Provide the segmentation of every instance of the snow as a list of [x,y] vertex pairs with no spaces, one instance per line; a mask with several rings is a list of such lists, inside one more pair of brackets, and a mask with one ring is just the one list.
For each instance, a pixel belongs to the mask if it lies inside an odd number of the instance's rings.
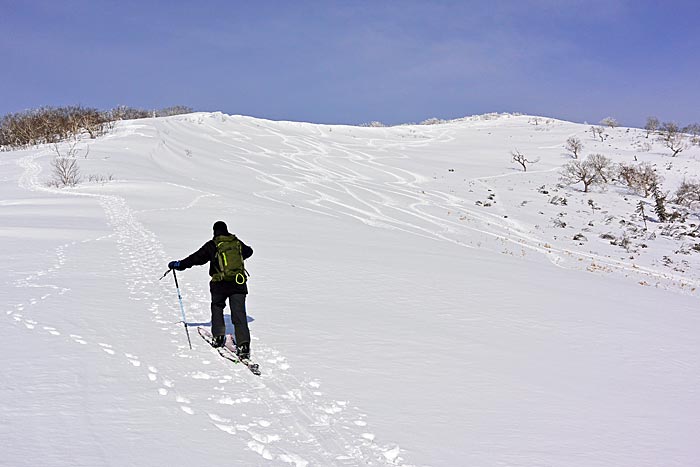
[[[48,188],[53,147],[1,153],[0,235],[4,366],[0,382],[0,465],[102,466],[283,465],[582,466],[690,466],[699,464],[700,343],[697,304],[700,258],[691,236],[662,236],[663,225],[648,219],[652,239],[633,212],[639,197],[616,185],[583,194],[580,187],[558,187],[558,169],[570,159],[563,147],[568,136],[584,141],[584,154],[601,153],[617,162],[650,161],[664,177],[664,189],[673,191],[684,178],[700,178],[700,148],[692,147],[676,157],[641,129],[609,128],[604,143],[593,139],[587,125],[516,115],[477,116],[439,124],[370,128],[270,121],[211,112],[122,122],[106,136],[78,143],[89,155],[78,160],[83,174],[114,175],[115,182],[83,182],[75,188]],[[208,274],[204,266],[178,274],[194,350],[189,350],[172,277],[159,280],[171,259],[182,259],[210,238],[213,221],[221,220],[256,252],[246,265],[251,275],[248,302],[254,359],[261,364],[261,378],[221,358],[198,337],[195,327],[209,322]],[[537,162],[524,173],[509,161],[515,148]],[[619,238],[626,232],[631,238],[630,251],[599,237],[607,233]],[[567,205],[551,203],[554,196],[567,197]],[[573,241],[578,232],[588,240]]]

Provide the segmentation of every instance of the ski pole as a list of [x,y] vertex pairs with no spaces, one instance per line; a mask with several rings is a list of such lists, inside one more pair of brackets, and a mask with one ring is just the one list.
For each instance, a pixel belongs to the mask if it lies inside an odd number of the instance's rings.
[[172,270],[175,283],[179,301],[180,306],[182,315],[182,322],[185,329],[188,341],[189,347],[192,350],[191,340],[189,335],[189,331],[186,322],[186,318],[185,313],[178,282],[175,270],[170,268],[161,278],[161,279],[165,277]]

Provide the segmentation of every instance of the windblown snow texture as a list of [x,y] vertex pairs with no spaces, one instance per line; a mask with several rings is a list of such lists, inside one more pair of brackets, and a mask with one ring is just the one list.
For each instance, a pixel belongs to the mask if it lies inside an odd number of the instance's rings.
[[[584,154],[601,153],[617,162],[648,161],[664,176],[664,189],[673,191],[683,178],[698,179],[700,148],[692,147],[674,159],[659,142],[637,129],[608,129],[605,141],[593,140],[587,125],[512,115],[473,117],[438,125],[365,128],[268,121],[245,117],[201,113],[167,118],[119,122],[110,135],[78,142],[84,183],[69,189],[47,188],[54,148],[44,147],[2,153],[0,195],[2,311],[6,321],[0,351],[6,356],[0,386],[1,465],[99,466],[126,465],[411,465],[680,467],[698,464],[699,316],[697,310],[699,258],[692,236],[661,234],[667,226],[648,219],[655,236],[637,231],[643,222],[633,214],[640,198],[616,184],[584,194],[578,186],[560,187],[558,169],[571,159],[563,147],[569,135],[584,141]],[[189,254],[211,237],[211,224],[221,218],[256,250],[246,266],[250,273],[248,305],[254,357],[265,371],[260,377],[219,357],[199,338],[188,348],[174,285],[161,277],[169,261]],[[203,266],[178,275],[189,325],[209,326],[208,274]],[[514,149],[538,161],[524,173],[509,161]],[[628,249],[612,241],[629,236]]]

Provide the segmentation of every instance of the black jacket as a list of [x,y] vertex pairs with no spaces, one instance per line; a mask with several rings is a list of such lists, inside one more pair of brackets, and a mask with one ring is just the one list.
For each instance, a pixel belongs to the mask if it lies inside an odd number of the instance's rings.
[[[179,269],[184,270],[199,265],[203,265],[209,262],[209,275],[212,276],[218,272],[216,257],[217,248],[213,239],[207,242],[195,252],[184,259],[180,261]],[[224,287],[228,290],[231,290],[230,294],[237,293],[247,293],[247,281],[243,284],[237,284],[233,282],[210,282],[210,289],[213,287],[220,288]],[[240,239],[242,256],[244,260],[253,255],[253,249],[244,243]]]

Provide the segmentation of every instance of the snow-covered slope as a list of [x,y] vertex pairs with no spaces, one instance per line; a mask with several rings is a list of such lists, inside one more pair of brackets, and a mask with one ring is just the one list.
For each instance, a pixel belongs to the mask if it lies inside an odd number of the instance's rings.
[[[75,188],[48,189],[53,147],[1,153],[0,230],[3,265],[0,276],[4,323],[0,349],[5,356],[0,388],[0,465],[102,466],[287,465],[579,466],[691,466],[700,463],[697,441],[700,378],[697,294],[699,257],[691,237],[659,235],[664,226],[648,221],[655,237],[637,230],[643,225],[633,212],[640,198],[615,185],[584,194],[578,187],[560,188],[558,169],[570,159],[562,145],[572,135],[584,140],[584,154],[601,153],[618,162],[649,161],[665,176],[665,190],[700,175],[698,146],[675,157],[639,129],[609,129],[604,143],[593,139],[586,125],[511,115],[469,118],[437,125],[372,128],[315,125],[204,113],[119,123],[111,133],[97,140],[84,139],[74,148],[86,181]],[[212,222],[221,219],[256,252],[246,265],[251,275],[248,302],[254,354],[264,375],[259,378],[221,358],[197,336],[194,327],[210,320],[207,268],[190,269],[178,275],[194,349],[188,348],[172,277],[159,281],[169,260],[184,258],[210,238]],[[509,162],[514,149],[538,161],[524,173]],[[627,250],[600,237],[632,237]]]

